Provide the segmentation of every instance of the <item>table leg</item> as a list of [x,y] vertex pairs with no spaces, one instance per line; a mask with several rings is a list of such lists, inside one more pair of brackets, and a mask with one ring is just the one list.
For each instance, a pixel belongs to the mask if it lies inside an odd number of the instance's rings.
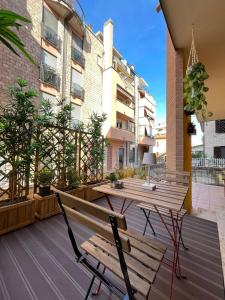
[[[134,200],[131,200],[125,209],[121,210],[121,214],[124,214],[129,207],[130,207]],[[127,200],[127,199],[126,198],[126,200]]]
[[106,194],[105,195],[106,199],[109,206],[112,211],[114,211],[114,209],[111,203],[109,196]]
[[148,215],[145,210],[145,209],[142,208],[144,214],[146,218],[146,222],[143,234],[144,236],[147,228],[147,224],[149,224],[151,228],[154,235],[156,235],[156,234],[152,225],[149,218],[150,216],[150,210],[148,211]]

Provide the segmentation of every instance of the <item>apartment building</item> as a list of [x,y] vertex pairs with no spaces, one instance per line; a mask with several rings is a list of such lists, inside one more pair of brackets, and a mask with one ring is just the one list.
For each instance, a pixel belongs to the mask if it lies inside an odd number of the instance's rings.
[[166,123],[164,122],[157,122],[154,129],[155,146],[153,148],[153,152],[156,153],[156,156],[161,158],[165,160],[166,160],[166,150],[167,152],[166,145]]
[[28,80],[29,84],[39,92],[39,96],[36,100],[37,107],[41,98],[49,99],[56,110],[58,100],[64,98],[72,104],[73,111],[72,116],[75,123],[80,121],[87,123],[90,115],[93,111],[99,113],[106,112],[107,120],[104,125],[103,133],[111,142],[106,152],[106,170],[136,165],[142,161],[143,153],[152,149],[154,142],[151,129],[155,118],[155,102],[151,95],[146,91],[147,83],[135,73],[134,67],[128,64],[113,44],[113,23],[111,19],[104,23],[103,31],[95,34],[90,26],[85,25],[82,10],[77,1],[67,0],[25,0],[13,1],[1,0],[1,8],[13,10],[30,19],[32,24],[22,28],[20,35],[25,44],[27,49],[38,63],[38,67],[31,64],[23,57],[19,59],[4,46],[0,47],[1,62],[5,71],[0,73],[0,83],[1,101],[7,102],[8,96],[6,90],[7,85],[14,83],[19,76]]
[[[60,1],[50,0],[29,0],[9,1],[3,0],[2,7],[11,9],[31,19],[32,25],[22,30],[21,34],[29,52],[33,55],[38,64],[38,68],[30,64],[22,57],[19,62],[17,57],[6,49],[0,49],[3,60],[6,53],[7,61],[3,61],[4,69],[4,78],[1,73],[1,83],[0,88],[4,95],[2,101],[6,100],[8,96],[5,91],[6,86],[13,83],[18,76],[23,77],[39,92],[40,97],[47,98],[53,103],[55,108],[58,99],[64,98],[72,103],[73,111],[73,119],[87,122],[89,115],[94,111],[100,113],[102,112],[102,68],[103,46],[102,42],[97,38],[90,27],[84,24],[82,8],[78,6],[73,7],[73,0],[67,0]],[[36,100],[38,105],[39,99]]]
[[137,120],[138,126],[138,143],[137,160],[138,164],[141,164],[143,157],[144,152],[153,152],[153,147],[155,144],[155,140],[153,134],[153,129],[155,125],[156,107],[156,103],[153,97],[147,90],[148,86],[146,82],[145,82],[143,78],[139,78],[139,84],[138,107],[138,116]]
[[214,121],[210,121],[206,123],[203,123],[203,129],[204,135],[203,139],[204,143],[203,144],[204,150],[204,154],[209,158],[225,158],[225,120],[218,120]]
[[[143,123],[146,116],[148,115],[144,115],[144,107],[149,107],[148,97],[146,92],[141,88],[140,82],[141,80],[136,73],[133,66],[128,64],[128,63],[114,46],[113,42],[114,28],[112,20],[109,20],[104,24],[103,33],[99,32],[96,34],[103,43],[104,47],[103,69],[103,111],[107,114],[108,118],[104,125],[103,134],[110,140],[110,145],[107,149],[107,169],[111,170],[137,165],[140,160],[141,155],[139,149],[148,151],[148,146],[153,145],[153,139],[150,133],[149,122],[147,124]],[[145,133],[144,125],[148,129]],[[141,124],[139,128],[139,120],[141,120]],[[139,119],[139,111],[140,113],[140,119]]]

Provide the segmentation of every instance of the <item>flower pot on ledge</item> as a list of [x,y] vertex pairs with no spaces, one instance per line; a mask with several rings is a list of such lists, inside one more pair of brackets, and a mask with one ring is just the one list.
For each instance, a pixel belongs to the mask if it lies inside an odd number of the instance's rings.
[[0,207],[0,235],[4,234],[9,232],[23,227],[30,224],[34,223],[35,219],[35,201],[32,199],[28,198],[28,200],[14,204],[8,204],[10,205]]

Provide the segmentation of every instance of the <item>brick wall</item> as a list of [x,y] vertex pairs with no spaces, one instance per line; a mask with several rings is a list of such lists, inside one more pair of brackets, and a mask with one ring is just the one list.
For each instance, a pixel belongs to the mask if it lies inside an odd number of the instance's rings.
[[[0,44],[0,66],[1,70],[0,75],[0,90],[1,98],[0,100],[1,104],[7,103],[9,98],[7,91],[7,87],[14,84],[17,77],[21,77],[28,80],[30,86],[34,88],[38,91],[39,89],[39,71],[38,67],[33,65],[26,59],[21,55],[21,57],[17,56],[1,43]],[[28,51],[38,63],[40,59],[40,43],[41,29],[39,17],[42,11],[42,1],[32,0],[16,0],[18,1],[10,0],[1,0],[0,5],[0,9],[9,9],[14,11],[32,20],[32,24],[26,24],[20,29],[19,34],[23,42],[26,46],[27,51]],[[38,102],[38,99],[35,100]]]
[[183,123],[183,119],[184,115],[183,110],[183,64],[182,55],[179,51],[175,51],[169,34],[167,34],[167,143],[166,147],[167,151],[167,167],[170,169],[179,170],[183,170],[184,160],[184,154]]

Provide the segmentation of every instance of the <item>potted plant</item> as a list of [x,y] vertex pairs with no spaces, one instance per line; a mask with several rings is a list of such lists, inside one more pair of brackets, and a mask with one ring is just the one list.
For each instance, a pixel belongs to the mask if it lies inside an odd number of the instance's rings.
[[22,79],[17,79],[17,85],[10,88],[10,94],[11,100],[7,106],[0,106],[0,151],[1,169],[0,184],[1,188],[0,193],[0,206],[0,234],[6,233],[34,222],[35,204],[33,200],[29,198],[30,168],[32,161],[33,150],[32,137],[35,126],[35,107],[33,103],[33,99],[36,95],[35,91],[27,88],[27,82]]
[[41,170],[38,175],[39,189],[39,195],[42,196],[46,196],[50,195],[51,191],[50,191],[52,180],[53,182],[54,176],[54,172],[46,167],[42,169]]
[[40,170],[37,177],[39,188],[39,192],[38,194],[34,194],[34,198],[36,202],[35,205],[35,214],[37,218],[41,220],[57,214],[59,213],[59,210],[57,202],[55,195],[51,190],[51,185],[54,179],[54,174],[53,170],[46,167],[44,167],[44,168]]
[[191,121],[188,125],[188,134],[191,135],[196,135],[196,125],[192,122]]
[[111,184],[111,188],[112,186],[114,189],[117,179],[117,175],[113,172],[111,173],[107,176],[106,175],[106,179],[110,180]]
[[187,68],[187,70],[186,74],[184,78],[184,96],[185,104],[184,109],[187,115],[193,114],[194,112],[198,114],[199,113],[200,113],[203,120],[207,120],[207,118],[212,116],[212,112],[207,112],[207,103],[205,93],[208,92],[209,88],[205,86],[205,82],[209,77],[208,73],[207,73],[204,65],[200,62],[197,62]]

